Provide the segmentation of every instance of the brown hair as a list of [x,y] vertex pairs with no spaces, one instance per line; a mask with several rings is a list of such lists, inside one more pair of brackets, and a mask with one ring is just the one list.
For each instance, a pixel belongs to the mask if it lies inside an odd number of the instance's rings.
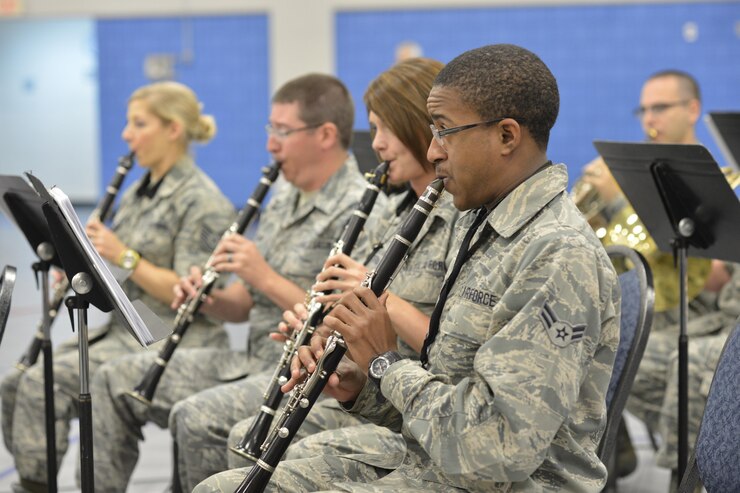
[[343,149],[349,149],[351,144],[354,121],[354,107],[350,93],[342,82],[335,77],[323,74],[309,74],[292,80],[283,85],[275,94],[272,99],[272,103],[288,103],[297,102],[299,107],[299,118],[308,126],[318,126],[327,122],[334,123],[338,130],[341,145]]
[[401,62],[384,72],[371,82],[364,95],[363,100],[368,111],[374,112],[422,165],[427,170],[433,166],[427,159],[427,151],[431,142],[432,136],[429,126],[432,122],[426,107],[427,99],[435,78],[444,65],[440,62],[426,58],[412,58]]

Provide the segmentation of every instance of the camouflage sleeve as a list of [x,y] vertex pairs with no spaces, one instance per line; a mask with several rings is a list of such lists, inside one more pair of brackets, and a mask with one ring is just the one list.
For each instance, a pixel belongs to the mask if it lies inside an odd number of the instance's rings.
[[219,196],[213,197],[214,193],[207,194],[203,193],[196,194],[192,197],[182,220],[183,222],[173,241],[174,247],[174,254],[173,269],[180,276],[187,275],[191,266],[203,266],[216,246],[223,232],[229,227],[235,216],[233,205],[216,191]]
[[[605,391],[611,374],[614,352],[601,346],[602,326],[614,331],[618,316],[614,309],[600,310],[600,302],[612,308],[618,292],[614,276],[604,275],[605,259],[580,237],[550,237],[534,242],[518,262],[510,284],[494,307],[489,327],[479,327],[462,320],[447,329],[471,340],[482,330],[486,334],[473,359],[471,373],[454,384],[445,376],[435,374],[412,362],[395,363],[382,379],[382,392],[395,407],[403,412],[404,432],[412,435],[446,475],[464,482],[491,481],[513,482],[526,480],[541,464],[564,420],[585,421],[579,424],[597,430],[603,425]],[[602,418],[589,420],[581,408],[575,410],[576,401],[584,402]]]
[[[358,414],[366,418],[375,424],[386,427],[397,433],[401,431],[403,416],[385,397],[380,391],[377,385],[368,379],[365,385],[354,402],[346,403],[342,403],[342,408],[346,411],[353,414]],[[410,359],[396,363],[395,365],[399,365],[412,362]]]

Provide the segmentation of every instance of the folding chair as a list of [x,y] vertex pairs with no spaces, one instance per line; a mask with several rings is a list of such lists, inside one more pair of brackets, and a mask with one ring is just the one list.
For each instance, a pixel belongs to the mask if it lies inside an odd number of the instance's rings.
[[[606,398],[607,408],[607,423],[600,445],[598,454],[603,463],[609,466],[610,473],[614,471],[613,459],[617,433],[622,418],[622,414],[646,346],[652,322],[655,295],[651,270],[644,257],[632,248],[619,245],[611,245],[605,248],[615,266],[628,269],[619,276],[622,295],[621,304],[620,340]],[[608,490],[615,484],[614,475],[610,474],[610,479],[607,485]]]

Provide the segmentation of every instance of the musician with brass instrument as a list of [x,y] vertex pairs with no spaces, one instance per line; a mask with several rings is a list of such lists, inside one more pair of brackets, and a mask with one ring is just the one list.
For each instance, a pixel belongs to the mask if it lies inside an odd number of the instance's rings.
[[[366,223],[365,230],[368,240],[350,254],[336,254],[328,257],[312,291],[320,294],[314,299],[328,309],[339,297],[339,293],[351,290],[364,280],[369,269],[373,269],[387,249],[395,232],[411,213],[413,206],[435,177],[434,167],[425,157],[432,136],[426,129],[431,121],[426,110],[426,99],[435,76],[443,66],[440,62],[423,58],[415,58],[396,64],[371,82],[364,95],[375,151],[389,165],[388,180],[392,186],[406,186],[406,192],[392,195],[385,206],[375,206],[376,220]],[[213,430],[230,423],[224,412],[218,412],[203,423],[199,410],[215,401],[228,410],[238,405],[242,413],[240,419],[266,412],[260,405],[274,371],[248,378],[253,387],[230,393],[207,391],[178,403],[171,414],[170,427],[176,437],[181,461],[179,469],[182,489],[188,491],[212,474],[238,466],[244,455],[257,455],[264,439],[254,443],[256,453],[245,446],[240,455],[231,450],[227,457],[226,436],[234,437],[232,445],[251,440],[250,433],[267,435],[269,424],[262,430],[252,429],[253,417],[242,422],[219,438]],[[417,360],[429,318],[448,265],[446,260],[458,214],[448,195],[442,195],[409,250],[408,256],[395,277],[388,305],[393,315],[394,326],[407,331],[400,333],[399,345],[404,354]],[[333,399],[327,399],[313,409],[297,438],[324,430],[368,423],[341,411]],[[364,453],[404,446],[400,436],[384,428],[374,427],[361,437],[354,432],[347,442],[361,444]],[[307,313],[303,304],[295,308],[301,319],[288,311],[285,316],[294,331],[301,332]],[[220,457],[213,451],[220,445],[223,453]],[[280,327],[287,331],[285,323]]]
[[[492,45],[469,51],[452,60],[437,76],[427,102],[434,138],[427,152],[457,209],[470,211],[458,221],[453,256],[421,351],[421,364],[397,353],[396,337],[389,337],[389,316],[381,300],[368,288],[356,288],[325,319],[326,326],[343,334],[349,353],[325,389],[350,411],[403,434],[406,451],[379,456],[339,455],[284,461],[277,466],[266,490],[288,492],[333,490],[370,491],[532,491],[567,486],[574,491],[595,491],[605,484],[606,471],[596,454],[606,411],[604,402],[618,340],[619,290],[616,274],[599,242],[566,193],[567,169],[547,160],[547,142],[559,108],[557,84],[549,69],[530,51],[511,45]],[[232,491],[246,475],[244,469],[215,475],[196,487],[195,492]],[[311,348],[302,348],[285,391],[301,377],[301,364],[310,372],[317,361]]]
[[[678,269],[671,254],[660,251],[631,206],[626,200],[603,160],[599,157],[585,167],[581,187],[592,188],[596,198],[589,203],[599,203],[605,220],[594,227],[605,245],[622,244],[635,249],[644,255],[652,269],[655,286],[655,313],[650,336],[627,406],[628,410],[644,421],[650,430],[657,431],[671,355],[677,348],[679,297]],[[701,96],[698,83],[689,73],[676,70],[664,70],[651,75],[643,84],[639,106],[635,111],[649,142],[676,144],[697,144],[695,126],[701,115]],[[689,336],[696,337],[714,333],[723,326],[722,318],[718,313],[716,293],[729,278],[724,269],[723,263],[701,258],[688,258]],[[623,475],[632,471],[636,465],[626,428],[621,428],[618,442],[617,473]],[[600,209],[585,204],[584,210]],[[691,417],[701,420],[700,415]]]
[[[228,225],[233,216],[233,207],[219,189],[197,166],[188,152],[191,142],[208,142],[216,132],[215,121],[211,116],[202,114],[196,95],[183,84],[164,82],[141,87],[132,94],[128,103],[127,122],[121,136],[147,173],[124,192],[110,229],[94,217],[86,228],[92,243],[104,259],[131,272],[122,286],[128,298],[140,299],[161,318],[172,321],[170,304],[174,298],[172,291],[192,263],[203,263],[212,249],[219,230]],[[21,481],[17,491],[46,491],[45,434],[42,378],[40,365],[34,365],[23,373],[16,389],[6,381],[3,385],[3,430],[6,444],[12,452]],[[54,368],[56,423],[59,464],[67,447],[70,419],[76,416],[79,387],[77,340],[60,345],[54,356]],[[88,348],[91,377],[104,362],[143,350],[114,317],[102,329],[90,331],[90,338],[98,340]],[[184,343],[197,346],[209,345],[225,347],[229,341],[220,323],[198,316],[196,328]],[[7,405],[11,391],[15,394],[15,405]]]
[[[357,204],[364,189],[364,180],[348,150],[351,140],[354,111],[349,92],[339,80],[329,75],[311,74],[287,82],[274,95],[269,119],[266,147],[275,162],[281,163],[280,172],[287,183],[275,190],[261,216],[254,242],[240,235],[231,235],[221,240],[214,251],[212,266],[218,272],[235,274],[239,280],[221,289],[213,289],[201,308],[204,313],[229,321],[250,321],[250,330],[247,351],[204,348],[180,348],[172,355],[149,407],[128,395],[155,361],[157,354],[134,355],[105,365],[92,381],[92,391],[96,397],[94,413],[96,492],[124,492],[137,460],[141,429],[149,420],[165,428],[171,407],[178,401],[204,389],[268,369],[280,354],[280,346],[269,340],[267,334],[277,326],[284,310],[301,301],[319,271],[328,251]],[[172,306],[176,307],[194,294],[202,275],[198,267],[179,282]]]

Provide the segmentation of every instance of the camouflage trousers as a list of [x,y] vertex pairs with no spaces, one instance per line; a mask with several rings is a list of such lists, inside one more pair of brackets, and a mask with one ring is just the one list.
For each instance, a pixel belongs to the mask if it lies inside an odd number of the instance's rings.
[[[225,384],[206,390],[181,401],[174,407],[170,416],[170,429],[178,447],[177,458],[180,483],[184,491],[190,491],[201,481],[218,472],[250,464],[247,459],[230,451],[230,447],[239,443],[248,431],[263,402],[263,394],[272,376],[272,370],[236,382]],[[316,404],[294,439],[297,443],[289,448],[289,457],[312,456],[321,453],[353,453],[359,451],[370,453],[380,450],[386,451],[403,446],[403,439],[387,430],[370,425],[376,431],[363,433],[364,437],[357,433],[339,440],[340,448],[336,449],[334,444],[323,444],[321,432],[362,424],[362,420],[343,411],[335,400],[325,399]],[[240,422],[246,416],[253,416]]]
[[258,412],[263,402],[263,394],[272,376],[272,370],[258,373],[241,380],[220,385],[197,393],[177,403],[172,409],[169,419],[169,427],[174,440],[177,445],[177,469],[183,491],[191,491],[196,484],[213,474],[225,470],[227,466],[227,437],[232,426],[239,421]]
[[[402,451],[392,451],[383,455],[373,454],[324,455],[299,459],[287,460],[280,462],[272,475],[265,491],[271,493],[277,492],[286,493],[321,492],[339,491],[361,493],[408,493],[431,492],[462,493],[466,490],[424,479],[425,470],[415,469]],[[250,471],[249,467],[229,470],[214,476],[196,486],[193,493],[233,492]]]
[[167,427],[170,412],[175,403],[205,389],[223,383],[224,368],[232,369],[240,365],[245,373],[252,371],[262,371],[267,363],[254,357],[247,360],[245,353],[212,348],[177,349],[167,366],[158,386],[151,405],[146,405],[128,395],[153,363],[157,355],[152,353],[129,356],[101,367],[93,381],[93,414],[95,447],[94,454],[96,477],[96,492],[121,492],[125,490],[138,458],[138,441],[144,439],[140,428],[150,421],[161,427]]
[[[674,326],[667,330],[651,331],[644,353],[627,402],[627,409],[636,416],[641,419],[652,432],[657,432],[659,428],[659,422],[664,406],[665,393],[669,380],[669,373],[671,366],[671,361],[675,358],[678,347],[678,328]],[[718,331],[723,329],[728,324],[728,315],[721,312],[716,311],[700,316],[693,317],[691,313],[687,329],[690,339],[689,347],[695,341],[699,341],[706,337],[710,337]],[[688,418],[692,421],[701,419],[701,413],[697,416],[692,415]]]
[[[270,482],[280,486],[275,489],[270,485],[266,491],[317,491],[334,489],[338,480],[343,479],[365,483],[381,478],[391,470],[386,464],[388,457],[393,457],[392,463],[396,465],[401,463],[405,450],[405,443],[401,436],[387,429],[371,424],[356,416],[345,413],[334,399],[325,399],[316,404],[298,431],[293,443],[288,449]],[[246,475],[248,468],[241,467],[249,462],[239,455],[231,453],[229,457],[229,470],[210,477],[199,484],[194,491],[233,491]],[[229,436],[229,447],[238,443],[250,427],[254,417],[234,425]]]
[[[713,377],[723,346],[729,334],[722,334],[694,339],[689,342],[688,363],[688,408],[689,412],[688,429],[688,437],[689,453],[693,450]],[[662,438],[662,442],[655,460],[659,466],[674,469],[678,468],[678,355],[676,351],[672,356],[669,365],[667,385],[659,422],[659,429]]]
[[[299,429],[285,455],[285,460],[299,459],[321,455],[374,454],[385,454],[405,451],[405,443],[401,435],[393,432],[386,428],[370,424],[363,418],[345,412],[335,399],[325,399],[316,403]],[[239,423],[232,428],[228,440],[229,447],[236,445],[248,431],[255,417],[252,417]],[[235,453],[230,453],[228,459],[228,469],[234,469],[253,465],[250,461]]]
[[[34,365],[23,372],[15,370],[2,382],[2,426],[5,445],[14,456],[17,472],[23,478],[42,483],[47,483],[45,405],[43,355]],[[68,447],[68,438],[71,419],[78,417],[79,409],[78,403],[80,390],[78,344],[76,338],[62,343],[53,354],[55,426],[58,468]],[[100,366],[106,362],[137,351],[142,351],[141,347],[126,331],[106,328],[89,331],[89,339],[100,338],[88,348],[90,377],[96,374]]]

